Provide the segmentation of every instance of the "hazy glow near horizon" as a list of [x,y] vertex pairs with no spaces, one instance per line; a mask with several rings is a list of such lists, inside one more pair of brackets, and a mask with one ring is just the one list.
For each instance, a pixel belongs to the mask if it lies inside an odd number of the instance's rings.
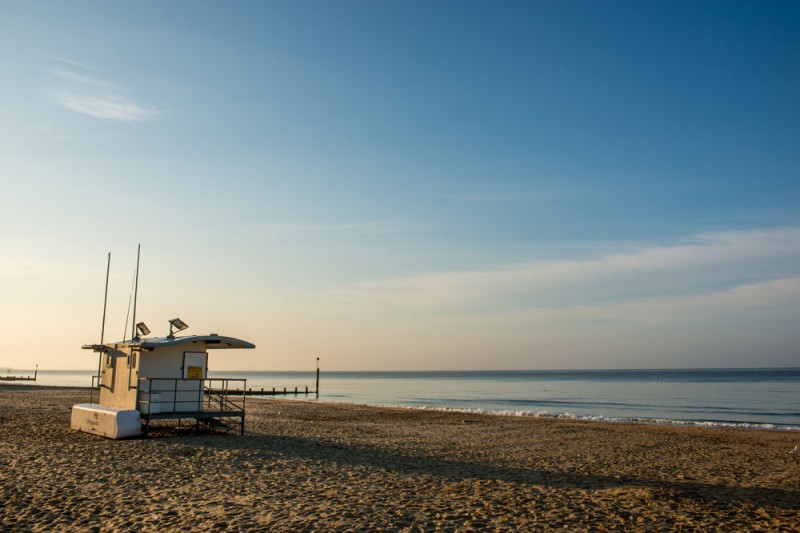
[[112,253],[107,340],[123,337],[137,244],[143,243],[137,314],[158,336],[168,333],[167,320],[180,315],[195,333],[217,332],[254,342],[257,349],[224,351],[211,357],[213,369],[311,370],[317,356],[328,370],[634,368],[800,366],[800,185],[797,148],[800,144],[800,4],[792,2],[611,2],[283,2],[57,3],[10,1],[0,3],[0,184],[4,206],[0,213],[0,368],[93,368],[96,356],[79,346],[99,341],[107,251]]

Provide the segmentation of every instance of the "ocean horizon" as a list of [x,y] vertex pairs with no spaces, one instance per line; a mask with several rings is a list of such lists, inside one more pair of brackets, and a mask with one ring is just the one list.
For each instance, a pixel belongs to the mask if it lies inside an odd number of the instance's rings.
[[[303,394],[316,388],[316,371],[209,371],[209,378],[246,379],[248,390],[299,390],[298,399],[383,406],[507,415],[623,422],[730,427],[800,431],[800,367],[777,368],[641,369],[451,371],[321,371],[319,396]],[[89,387],[94,370],[43,370],[39,369],[36,385]],[[14,375],[33,375],[33,370],[13,370]]]

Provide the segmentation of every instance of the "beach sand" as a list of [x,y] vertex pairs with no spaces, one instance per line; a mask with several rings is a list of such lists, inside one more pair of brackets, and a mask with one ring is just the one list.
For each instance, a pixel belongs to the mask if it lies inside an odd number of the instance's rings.
[[0,530],[19,531],[254,531],[454,531],[753,530],[800,531],[800,453],[789,453],[800,441],[799,433],[587,422],[453,413],[266,399],[248,399],[246,435],[195,434],[187,428],[163,427],[147,438],[113,441],[69,429],[70,405],[88,401],[88,390],[0,385]]

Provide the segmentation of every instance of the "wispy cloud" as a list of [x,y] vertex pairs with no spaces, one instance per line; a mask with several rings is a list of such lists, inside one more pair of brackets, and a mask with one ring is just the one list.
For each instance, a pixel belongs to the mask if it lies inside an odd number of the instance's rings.
[[472,203],[497,203],[508,202],[531,201],[537,199],[533,195],[516,193],[508,191],[497,191],[493,192],[467,193],[458,193],[446,194],[442,196],[444,199]]
[[321,224],[294,224],[290,223],[272,224],[267,224],[261,227],[265,231],[273,234],[294,236],[301,235],[337,236],[368,235],[382,235],[402,232],[408,230],[410,226],[409,220],[371,220],[369,221],[361,221],[341,223]]
[[477,190],[456,192],[440,196],[447,200],[469,203],[526,203],[566,201],[584,198],[599,198],[611,195],[627,198],[642,198],[684,194],[707,190],[709,186],[704,180],[626,184],[622,183],[612,186],[605,184],[601,186],[593,184],[549,184],[534,187],[528,186],[500,185],[493,183]]
[[[784,313],[791,307],[797,308],[800,303],[800,275],[759,282],[739,285],[726,289],[679,296],[662,296],[592,305],[574,305],[558,309],[538,308],[513,309],[489,318],[499,322],[508,321],[524,322],[533,325],[594,323],[657,324],[668,322],[701,320],[710,321],[735,314],[759,313],[765,310],[780,308]],[[484,324],[488,317],[482,316],[479,320]]]
[[597,194],[600,190],[595,187],[565,187],[560,189],[542,188],[534,190],[513,189],[500,189],[444,194],[442,198],[453,201],[469,203],[511,203],[522,202],[526,203],[554,201],[583,197]]
[[61,105],[66,108],[79,113],[97,118],[127,122],[138,122],[150,119],[161,113],[155,106],[146,106],[135,102],[125,95],[125,90],[119,85],[91,76],[79,72],[75,70],[81,63],[60,59],[61,62],[69,65],[73,68],[52,68],[49,72],[57,87],[52,92],[54,99]]
[[98,118],[116,120],[128,122],[136,122],[146,120],[159,112],[155,109],[142,107],[117,95],[93,95],[61,93],[56,95],[57,101],[65,107],[77,112]]
[[78,67],[82,69],[91,70],[90,66],[84,63],[68,58],[55,54],[45,54],[46,57],[51,60],[58,63],[69,65],[73,67]]
[[64,82],[68,82],[87,87],[91,87],[97,90],[114,90],[119,89],[117,85],[89,76],[63,68],[53,68],[48,71],[52,76]]
[[699,295],[736,293],[746,295],[745,287],[776,287],[770,283],[800,278],[800,228],[792,227],[758,231],[708,233],[687,238],[685,242],[669,245],[634,245],[576,259],[521,262],[489,269],[423,273],[419,275],[358,283],[337,293],[339,297],[354,305],[388,308],[467,313],[504,313],[522,309],[600,308],[638,302],[651,302],[650,309],[659,304],[652,302],[687,302]]

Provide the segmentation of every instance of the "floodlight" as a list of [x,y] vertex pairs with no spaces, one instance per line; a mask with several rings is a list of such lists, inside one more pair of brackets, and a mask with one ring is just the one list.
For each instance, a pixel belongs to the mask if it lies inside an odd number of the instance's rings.
[[171,337],[174,335],[173,328],[174,328],[178,331],[186,330],[189,326],[183,321],[179,318],[176,318],[169,321],[170,325],[170,332],[169,336]]
[[136,328],[138,333],[142,336],[144,336],[149,335],[151,331],[146,325],[144,322],[141,322],[136,324]]

